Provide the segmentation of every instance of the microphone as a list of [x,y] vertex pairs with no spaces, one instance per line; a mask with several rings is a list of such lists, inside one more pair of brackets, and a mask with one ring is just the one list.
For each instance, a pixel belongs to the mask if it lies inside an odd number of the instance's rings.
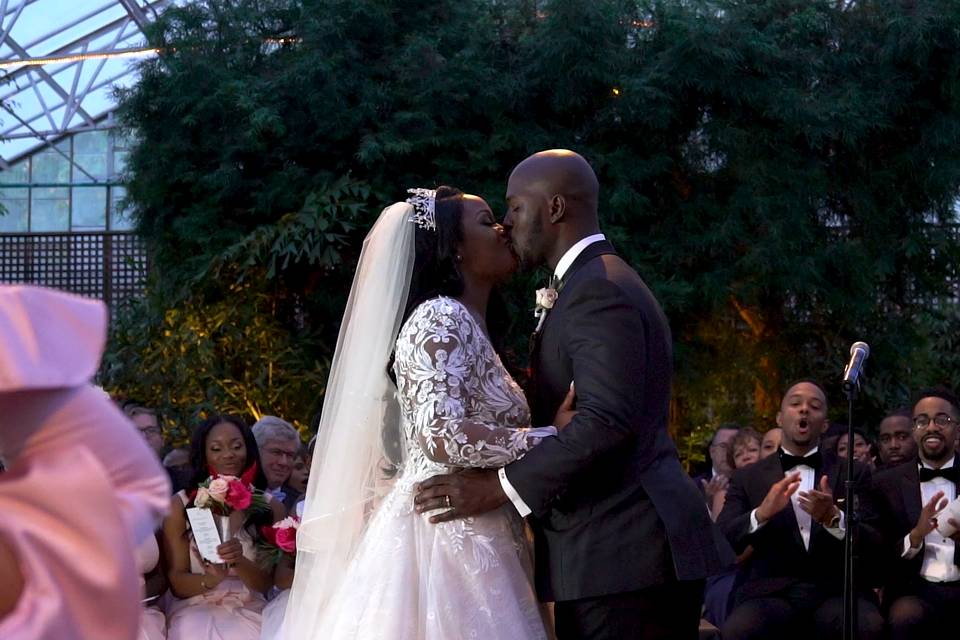
[[850,353],[850,360],[844,371],[843,380],[843,385],[844,389],[849,390],[859,385],[859,378],[862,372],[865,363],[870,353],[869,345],[864,342],[858,341],[851,346]]

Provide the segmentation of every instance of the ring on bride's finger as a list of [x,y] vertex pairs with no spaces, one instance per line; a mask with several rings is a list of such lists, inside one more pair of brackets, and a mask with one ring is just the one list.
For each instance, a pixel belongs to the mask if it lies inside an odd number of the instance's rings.
[[449,495],[445,495],[447,496],[444,496],[445,500],[445,505],[448,509],[452,507],[451,500]]

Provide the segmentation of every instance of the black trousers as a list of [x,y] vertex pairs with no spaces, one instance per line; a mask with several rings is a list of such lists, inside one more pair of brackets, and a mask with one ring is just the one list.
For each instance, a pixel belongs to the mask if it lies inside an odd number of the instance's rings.
[[889,637],[893,640],[909,639],[927,637],[947,637],[956,633],[956,616],[960,606],[960,582],[942,583],[930,582],[918,577],[917,581],[911,586],[912,595],[904,595],[896,598],[889,603],[888,618]]
[[635,591],[570,601],[555,603],[555,623],[558,640],[697,640],[704,587],[704,580],[666,583]]
[[[814,585],[806,584],[797,584],[770,595],[743,601],[732,609],[722,627],[721,634],[723,640],[750,640],[815,638],[819,640],[841,639],[843,614],[842,595],[826,594]],[[858,640],[880,640],[883,632],[883,619],[873,598],[861,596],[858,600]]]

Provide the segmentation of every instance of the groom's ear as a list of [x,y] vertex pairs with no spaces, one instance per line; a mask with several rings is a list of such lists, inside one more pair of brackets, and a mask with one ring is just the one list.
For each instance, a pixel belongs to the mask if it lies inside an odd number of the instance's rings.
[[556,194],[550,200],[550,222],[554,224],[562,220],[565,214],[565,200],[562,195]]

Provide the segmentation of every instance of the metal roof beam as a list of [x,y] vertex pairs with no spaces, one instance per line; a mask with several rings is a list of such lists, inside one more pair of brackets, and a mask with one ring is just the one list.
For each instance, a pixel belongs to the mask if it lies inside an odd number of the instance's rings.
[[[51,75],[42,68],[36,68],[35,70],[47,83],[67,104],[76,101],[74,97],[69,95]],[[7,45],[24,57],[29,57],[28,52],[9,36],[6,39]],[[86,120],[92,124],[93,118],[77,104],[77,112]]]

